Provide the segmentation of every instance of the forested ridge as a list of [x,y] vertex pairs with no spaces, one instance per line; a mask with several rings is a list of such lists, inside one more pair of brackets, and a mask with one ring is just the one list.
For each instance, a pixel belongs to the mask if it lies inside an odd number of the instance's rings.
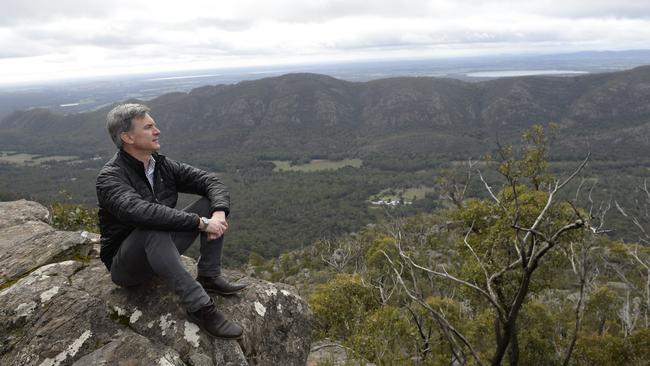
[[[503,365],[646,365],[650,335],[650,250],[647,246],[648,235],[643,231],[650,228],[646,209],[650,203],[650,191],[644,186],[640,192],[632,192],[640,206],[623,208],[621,203],[594,199],[593,189],[585,186],[589,154],[569,170],[552,172],[548,163],[548,130],[535,126],[524,133],[524,148],[519,150],[503,144],[482,166],[470,165],[448,173],[440,188],[446,191],[442,196],[449,206],[415,216],[386,218],[351,235],[317,241],[312,247],[282,255],[269,262],[253,255],[249,263],[257,276],[296,285],[309,300],[316,319],[315,336],[326,341],[320,346],[345,349],[350,360],[386,365]],[[617,209],[626,215],[628,230],[641,234],[635,242],[611,240],[608,220]],[[478,197],[466,189],[475,180],[488,193]],[[484,174],[490,170],[498,172],[497,177]]]
[[[549,158],[558,127],[536,125],[524,131],[520,145],[498,144],[494,151],[479,159],[444,166],[433,179],[435,189],[429,206],[386,208],[364,217],[367,223],[357,229],[341,226],[339,232],[325,231],[316,224],[329,221],[344,224],[348,213],[373,211],[367,207],[326,207],[313,219],[303,207],[333,200],[336,195],[367,194],[362,187],[372,187],[373,181],[339,180],[348,168],[313,175],[298,172],[278,174],[297,183],[288,188],[278,188],[278,182],[265,182],[279,189],[290,189],[303,202],[290,204],[296,211],[290,215],[279,214],[283,206],[270,197],[253,199],[271,226],[280,227],[283,217],[291,217],[298,227],[291,234],[315,230],[318,238],[300,249],[282,253],[269,260],[255,251],[235,252],[251,276],[293,284],[309,302],[315,317],[314,335],[322,348],[344,348],[349,362],[371,362],[382,365],[439,365],[456,364],[479,365],[607,365],[618,364],[645,365],[650,338],[650,249],[646,246],[650,239],[650,189],[642,176],[631,178],[636,186],[620,185],[616,192],[608,193],[595,174],[589,150],[582,161],[550,163]],[[95,229],[95,212],[71,203],[55,203],[50,207],[55,224],[64,229]],[[319,192],[320,185],[338,181],[337,190]],[[638,170],[637,165],[617,169],[619,177]],[[256,232],[243,221],[231,230]],[[258,229],[260,235],[282,237],[282,233]],[[251,185],[254,178],[243,175],[236,178]],[[300,226],[305,214],[314,226]],[[599,169],[612,169],[601,161]],[[628,240],[619,240],[623,230]]]
[[[313,74],[294,74],[228,85],[206,86],[187,93],[171,93],[146,102],[162,131],[162,154],[219,173],[233,195],[227,262],[245,263],[251,251],[269,258],[290,250],[311,245],[314,241],[356,231],[386,214],[427,212],[442,204],[436,187],[443,172],[494,150],[497,143],[520,145],[519,133],[532,124],[556,122],[559,127],[550,155],[551,169],[561,169],[582,159],[585,150],[591,153],[589,186],[596,184],[593,194],[601,199],[616,199],[633,207],[633,195],[622,193],[635,191],[650,166],[648,123],[650,66],[625,71],[572,77],[515,77],[476,83],[436,78],[395,78],[356,83]],[[94,177],[114,151],[103,124],[109,105],[94,112],[60,115],[41,109],[16,112],[0,121],[0,143],[5,154],[26,153],[45,156],[39,164],[14,164],[0,156],[0,199],[31,198],[48,204],[61,201],[95,207]],[[389,210],[371,205],[369,201],[385,190],[404,191],[422,186],[429,190],[411,204]],[[335,170],[300,170],[301,166],[324,159],[335,163],[349,158],[361,161],[360,167],[340,167]],[[634,236],[621,229],[625,221],[621,215],[613,217],[614,237],[630,239]],[[298,168],[294,171],[276,171],[273,161],[287,162]],[[51,155],[70,155],[71,161],[46,160]],[[472,187],[477,194],[484,194],[479,187]]]
[[[492,143],[497,136],[503,141],[516,142],[521,130],[534,124],[559,123],[561,130],[554,153],[557,157],[578,159],[588,140],[595,159],[613,158],[628,159],[647,151],[650,71],[650,65],[630,70],[570,77],[513,77],[473,83],[450,79],[426,77],[398,77],[365,82],[350,82],[316,74],[293,74],[227,85],[205,86],[186,93],[170,93],[146,102],[162,131],[163,152],[181,159],[205,162],[221,170],[245,166],[256,160],[290,160],[324,158],[333,159],[359,157],[366,161],[382,161],[392,156],[403,161],[434,159],[464,159],[492,148]],[[0,120],[0,139],[3,149],[42,154],[76,155],[82,157],[102,156],[106,158],[114,151],[104,129],[106,115],[111,105],[92,112],[62,115],[38,108],[14,113]]]
[[[247,266],[251,275],[295,284],[309,300],[316,319],[315,335],[329,347],[345,349],[350,358],[387,365],[508,364],[583,365],[646,364],[650,302],[647,204],[650,194],[646,181],[648,169],[650,68],[643,67],[623,72],[564,78],[535,77],[509,78],[474,84],[436,78],[396,78],[356,84],[318,75],[299,74],[166,95],[147,102],[163,132],[163,154],[221,174],[232,195],[232,211],[224,261],[229,266]],[[27,198],[48,204],[59,228],[96,230],[94,182],[97,172],[114,151],[102,125],[109,107],[88,113],[58,116],[44,110],[18,111],[0,122],[0,200]],[[382,199],[391,200],[395,205],[371,203]],[[178,207],[194,199],[185,195]]]

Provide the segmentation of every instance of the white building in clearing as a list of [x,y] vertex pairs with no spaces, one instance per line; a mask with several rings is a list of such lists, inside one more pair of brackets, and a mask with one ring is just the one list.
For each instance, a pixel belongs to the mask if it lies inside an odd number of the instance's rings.
[[389,199],[384,200],[372,201],[369,202],[373,205],[381,205],[395,207],[401,205],[411,205],[413,201],[409,201],[403,200],[405,201],[401,202],[398,200],[393,200],[389,198]]

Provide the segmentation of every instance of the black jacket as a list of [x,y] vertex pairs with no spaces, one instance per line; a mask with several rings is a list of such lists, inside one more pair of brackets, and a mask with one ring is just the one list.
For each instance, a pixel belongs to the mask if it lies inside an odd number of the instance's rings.
[[179,192],[196,194],[204,196],[210,200],[212,210],[229,212],[229,194],[225,186],[216,175],[170,159],[158,154],[152,155],[156,159],[153,191],[146,177],[143,163],[121,149],[101,170],[97,178],[96,189],[99,207],[99,224],[101,235],[101,259],[109,270],[114,255],[125,238],[136,228],[152,229],[170,231],[188,231],[197,230],[199,222],[199,215],[175,209]]

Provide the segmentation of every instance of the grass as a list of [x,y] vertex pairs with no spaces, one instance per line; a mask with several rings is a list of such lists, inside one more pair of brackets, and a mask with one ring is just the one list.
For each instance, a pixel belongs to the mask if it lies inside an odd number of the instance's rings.
[[75,156],[65,156],[59,155],[47,156],[23,153],[19,153],[8,151],[0,151],[0,162],[4,162],[17,165],[24,166],[36,166],[41,164],[47,161],[64,161],[75,160],[79,158]]
[[356,168],[360,168],[363,162],[361,159],[346,159],[339,161],[323,160],[320,159],[316,160],[311,160],[308,164],[294,165],[292,166],[289,161],[282,161],[278,160],[272,161],[275,165],[274,172],[285,171],[312,172],[327,170],[337,170],[348,166]]

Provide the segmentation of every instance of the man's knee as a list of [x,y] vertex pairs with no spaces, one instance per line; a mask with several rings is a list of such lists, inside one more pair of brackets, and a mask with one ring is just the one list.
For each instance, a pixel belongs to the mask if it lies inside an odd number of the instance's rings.
[[170,231],[159,230],[149,229],[137,229],[139,231],[138,235],[145,240],[142,241],[146,244],[157,243],[169,242],[173,244]]
[[150,253],[152,249],[156,251],[162,251],[164,252],[171,249],[176,250],[176,247],[172,236],[172,232],[168,231],[149,229],[137,229],[137,239],[138,245],[141,245],[145,252]]
[[159,238],[164,238],[170,236],[171,232],[169,231],[160,230],[148,229],[140,229],[145,236]]

